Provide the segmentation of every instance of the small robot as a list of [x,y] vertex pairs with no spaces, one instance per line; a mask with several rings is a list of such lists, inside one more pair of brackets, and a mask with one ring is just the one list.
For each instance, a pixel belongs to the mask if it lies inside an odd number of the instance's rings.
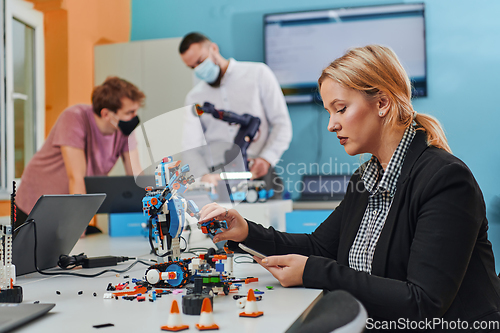
[[[188,267],[189,261],[181,259],[180,241],[181,235],[185,227],[189,227],[185,218],[186,213],[195,218],[199,218],[199,209],[193,201],[187,201],[181,196],[186,190],[188,185],[194,182],[194,176],[188,176],[189,165],[181,166],[181,161],[174,161],[170,156],[163,159],[155,171],[155,177],[156,187],[147,187],[145,196],[142,201],[144,214],[148,215],[149,240],[152,250],[157,256],[158,264],[151,266],[146,275],[148,282],[154,285],[158,284],[165,287],[182,287],[187,283],[189,278]],[[156,243],[156,250],[153,244],[153,238]],[[169,283],[162,283],[166,279]]]
[[259,180],[251,180],[239,183],[236,187],[232,188],[231,193],[231,199],[234,201],[245,201],[249,203],[261,202],[265,202],[274,195],[274,189],[266,190],[266,185],[265,181]]
[[[185,213],[199,220],[199,209],[193,201],[184,199],[181,195],[186,191],[188,186],[194,182],[194,176],[188,176],[189,165],[181,166],[181,161],[173,161],[172,157],[165,157],[156,168],[155,173],[156,188],[148,187],[143,202],[143,212],[149,216],[149,239],[152,250],[157,256],[158,263],[149,267],[146,272],[146,281],[157,288],[183,287],[197,276],[203,277],[203,282],[211,284],[212,289],[219,288],[226,294],[229,290],[229,284],[225,281],[227,277],[232,277],[233,271],[233,253],[227,249],[223,254],[210,253],[202,254],[195,258],[181,259],[180,241],[181,235],[186,225]],[[213,220],[206,223],[213,224],[205,229],[215,233],[222,225]],[[153,244],[153,238],[156,242],[157,250]]]

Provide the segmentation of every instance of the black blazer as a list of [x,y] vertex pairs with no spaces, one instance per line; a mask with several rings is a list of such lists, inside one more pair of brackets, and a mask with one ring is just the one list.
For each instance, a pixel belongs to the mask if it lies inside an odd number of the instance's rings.
[[[472,322],[476,320],[498,320],[500,325],[500,280],[495,273],[494,260],[491,244],[487,238],[488,225],[482,193],[471,172],[462,161],[441,149],[427,146],[425,133],[418,130],[407,153],[398,182],[394,200],[378,242],[373,258],[371,275],[349,268],[348,255],[367,205],[368,194],[361,178],[363,166],[352,176],[345,199],[324,222],[311,234],[289,234],[276,231],[272,227],[268,229],[254,223],[249,223],[249,235],[244,244],[269,255],[294,253],[309,256],[303,275],[304,287],[333,290],[342,289],[348,291],[364,304],[370,317],[376,320],[401,320],[423,321],[435,318],[442,318],[447,321],[458,320]],[[229,247],[234,248],[235,243],[231,242]]]

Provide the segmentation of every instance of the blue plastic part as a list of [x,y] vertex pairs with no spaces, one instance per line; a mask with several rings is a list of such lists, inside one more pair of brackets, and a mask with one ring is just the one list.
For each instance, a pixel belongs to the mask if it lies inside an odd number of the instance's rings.
[[162,162],[161,165],[161,186],[166,186],[166,174],[167,170],[165,170],[165,166],[166,166],[164,162]]
[[177,177],[176,175],[173,175],[168,184],[168,187],[171,188],[173,183],[176,181]]
[[224,272],[224,264],[222,263],[216,263],[215,266],[215,270],[218,272]]
[[144,232],[143,223],[147,223],[149,217],[139,212],[135,213],[115,213],[109,214],[108,223],[108,232],[110,237],[120,237],[139,236],[143,236]]
[[270,189],[268,192],[267,198],[269,199],[269,198],[273,197],[275,193],[274,189]]
[[259,199],[267,199],[267,191],[264,189],[260,190],[258,193]]
[[181,168],[181,172],[184,173],[189,172],[190,170],[190,168],[188,164],[187,164],[182,167]]
[[286,218],[286,229],[287,233],[312,233],[319,225],[323,221],[332,213],[331,210],[295,210],[285,214]]
[[182,269],[179,265],[175,264],[171,264],[171,265],[167,267],[166,272],[176,272],[177,274],[177,278],[175,279],[169,279],[168,282],[171,285],[175,287],[179,286],[182,283],[183,279],[183,275],[184,273]]
[[230,196],[233,201],[241,201],[245,200],[246,194],[245,192],[235,192],[230,195]]
[[170,201],[169,200],[167,204],[168,208],[170,217],[170,224],[169,233],[172,237],[176,237],[176,236],[178,232],[179,225],[181,222],[177,213],[177,209],[175,203],[176,199]]
[[184,194],[184,193],[187,189],[187,187],[183,185],[180,184],[180,188],[176,191],[180,194]]
[[199,213],[200,210],[199,209],[195,202],[191,200],[188,200],[187,204],[188,206],[188,210],[189,210],[194,213]]

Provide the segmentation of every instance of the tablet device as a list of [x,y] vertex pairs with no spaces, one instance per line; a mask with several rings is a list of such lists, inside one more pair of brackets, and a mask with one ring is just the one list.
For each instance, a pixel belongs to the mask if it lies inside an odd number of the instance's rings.
[[[28,217],[27,221],[34,220],[36,224],[37,258],[38,269],[44,269],[55,267],[61,254],[69,254],[102,203],[106,195],[102,193],[97,194],[53,195],[41,195]],[[12,260],[16,268],[17,276],[37,271],[34,264],[34,253],[35,239],[33,222],[21,228],[14,235],[12,247]]]
[[35,304],[19,303],[15,304],[11,303],[0,303],[0,332],[8,332],[16,328],[45,314],[53,308],[56,305],[52,303],[43,304],[41,303]]
[[263,254],[248,247],[241,243],[238,244],[238,245],[242,250],[259,258],[262,259],[266,258],[266,255]]

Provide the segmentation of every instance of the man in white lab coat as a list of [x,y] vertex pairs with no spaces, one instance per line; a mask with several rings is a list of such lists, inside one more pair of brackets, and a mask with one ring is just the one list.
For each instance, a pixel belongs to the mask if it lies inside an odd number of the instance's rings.
[[[292,126],[286,103],[277,79],[269,67],[265,63],[251,62],[242,62],[222,57],[216,44],[200,33],[190,33],[183,38],[179,48],[179,52],[184,63],[194,70],[195,75],[201,80],[188,94],[185,101],[186,105],[210,103],[214,105],[216,109],[230,111],[240,114],[249,114],[260,118],[261,122],[259,132],[247,151],[250,162],[250,171],[255,179],[264,179],[276,188],[276,177],[272,176],[273,168],[288,148],[292,138]],[[188,116],[186,129],[201,121],[203,132],[184,130],[183,142],[185,147],[201,147],[204,143],[211,144],[218,141],[233,142],[239,128],[206,114],[199,119],[194,114]],[[206,175],[202,180],[215,183],[217,179],[215,175]],[[222,157],[214,154],[213,165],[224,163]]]

